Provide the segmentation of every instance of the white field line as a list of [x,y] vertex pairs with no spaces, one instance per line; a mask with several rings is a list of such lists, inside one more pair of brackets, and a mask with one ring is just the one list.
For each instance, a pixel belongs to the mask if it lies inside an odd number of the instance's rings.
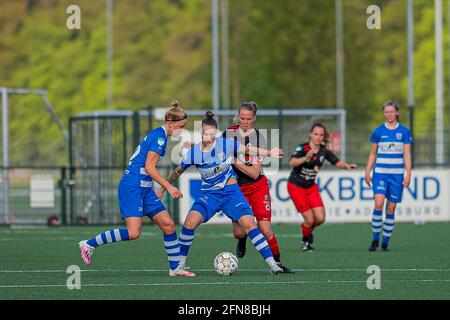
[[[366,283],[366,280],[315,280],[309,281],[259,281],[237,282],[199,282],[167,283],[110,283],[88,284],[81,285],[84,287],[136,287],[143,286],[141,287],[172,286],[197,286],[226,285],[230,286],[237,285],[270,285],[274,284],[278,285],[283,284],[289,285],[302,284],[322,284],[345,283]],[[56,288],[67,287],[67,284],[41,284],[37,285],[0,285],[0,289],[12,289],[17,288],[21,289],[28,288]],[[429,279],[407,279],[403,280],[384,280],[383,283],[407,283],[416,282],[423,283],[442,282],[449,283],[450,279],[443,279],[439,280]]]
[[[122,270],[118,269],[85,269],[79,271],[82,272],[118,273],[122,272],[126,273],[135,272],[168,272],[168,269],[126,269]],[[325,268],[320,269],[292,269],[293,271],[300,272],[362,272],[366,273],[368,269],[360,268],[331,268],[329,269]],[[416,268],[407,269],[403,268],[389,268],[385,269],[381,268],[381,271],[386,272],[450,272],[450,269],[430,269],[422,268],[424,269]],[[56,269],[54,270],[48,269],[50,270],[0,270],[0,273],[66,273],[66,270],[60,270]],[[269,272],[268,269],[239,269],[239,272]],[[194,272],[214,272],[214,269],[195,269]]]

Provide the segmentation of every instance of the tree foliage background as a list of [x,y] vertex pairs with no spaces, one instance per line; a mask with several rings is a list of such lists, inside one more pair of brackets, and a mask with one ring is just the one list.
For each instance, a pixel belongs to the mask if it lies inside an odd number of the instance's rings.
[[[335,0],[229,0],[230,84],[230,108],[236,108],[243,100],[255,100],[261,108],[336,108],[335,21]],[[47,89],[58,114],[66,125],[69,117],[79,112],[107,109],[105,1],[77,0],[0,0],[0,86]],[[175,98],[188,108],[208,108],[212,106],[211,0],[114,0],[114,109],[139,109],[147,105],[166,106]],[[383,121],[381,106],[386,99],[395,99],[402,105],[401,118],[406,123],[407,113],[407,33],[406,0],[344,0],[345,99],[349,136],[361,134],[361,142],[368,142],[367,131]],[[11,97],[11,165],[67,165],[67,145],[39,99],[29,96]],[[434,130],[435,110],[435,82],[434,1],[415,0],[415,41],[416,137],[425,141]],[[66,9],[71,3],[81,7],[81,30],[67,30],[66,25]],[[366,8],[374,3],[381,7],[382,30],[368,30]],[[446,9],[444,31],[445,65],[448,66],[448,17]],[[446,66],[445,75],[447,89],[449,73]],[[447,110],[445,124],[449,126]]]

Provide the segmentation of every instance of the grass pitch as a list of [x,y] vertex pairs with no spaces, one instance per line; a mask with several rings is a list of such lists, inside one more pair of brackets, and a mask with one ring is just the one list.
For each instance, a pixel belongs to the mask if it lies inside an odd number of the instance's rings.
[[[368,252],[367,248],[371,240],[371,228],[369,224],[325,224],[315,231],[315,252],[301,252],[299,247],[300,237],[300,226],[283,224],[272,226],[280,245],[282,260],[285,265],[296,270],[295,274],[271,275],[265,263],[248,240],[246,257],[239,260],[239,269],[236,274],[228,277],[216,274],[212,266],[215,255],[222,251],[236,251],[231,225],[202,225],[197,230],[187,263],[198,276],[193,278],[169,277],[167,261],[159,229],[152,225],[144,225],[142,237],[138,240],[102,246],[95,251],[92,264],[88,267],[82,263],[77,243],[110,228],[103,227],[62,227],[38,229],[20,229],[0,228],[0,299],[136,299],[169,300],[250,299],[254,300],[325,299],[450,299],[450,222],[416,225],[409,223],[397,223],[394,230],[389,252]],[[81,289],[68,290],[66,283],[69,275],[66,271],[71,264],[81,267]],[[368,290],[367,279],[372,275],[367,273],[367,267],[377,265],[381,270],[381,289]]]

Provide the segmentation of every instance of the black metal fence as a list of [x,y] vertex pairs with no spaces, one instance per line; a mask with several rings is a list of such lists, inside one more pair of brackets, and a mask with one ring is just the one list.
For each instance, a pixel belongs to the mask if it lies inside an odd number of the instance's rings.
[[[56,224],[69,225],[92,224],[117,224],[121,223],[117,194],[117,190],[124,168],[87,168],[49,167],[31,168],[0,168],[0,177],[4,177],[6,172],[9,181],[6,191],[3,179],[0,184],[2,188],[0,195],[0,224],[19,225],[37,225]],[[177,222],[178,204],[166,194],[163,200],[167,208]],[[167,176],[172,167],[158,167],[162,175]]]

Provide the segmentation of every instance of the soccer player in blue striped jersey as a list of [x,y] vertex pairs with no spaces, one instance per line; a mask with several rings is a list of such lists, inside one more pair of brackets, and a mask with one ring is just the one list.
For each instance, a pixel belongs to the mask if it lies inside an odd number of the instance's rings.
[[180,246],[176,232],[175,225],[171,217],[161,201],[156,195],[152,188],[153,180],[166,188],[174,200],[182,197],[182,193],[161,176],[156,167],[161,157],[164,157],[167,143],[167,138],[172,135],[176,136],[187,123],[187,116],[184,110],[179,107],[178,101],[174,101],[165,115],[165,124],[151,131],[141,142],[131,157],[128,165],[118,187],[118,197],[121,216],[125,221],[127,229],[113,229],[100,234],[88,240],[81,241],[79,245],[84,262],[89,266],[94,249],[101,245],[122,241],[134,240],[140,237],[143,217],[147,216],[159,226],[163,233],[164,244],[168,258],[170,276],[196,276],[180,267]]
[[[278,158],[282,157],[283,151],[277,148],[267,150],[249,146],[243,146],[237,141],[220,137],[216,138],[217,130],[217,123],[213,118],[213,113],[208,111],[202,122],[202,142],[193,146],[187,153],[179,166],[168,176],[168,180],[171,184],[191,165],[195,165],[201,176],[202,181],[201,188],[201,195],[195,201],[186,218],[180,234],[181,253],[180,260],[180,266],[184,268],[188,253],[193,241],[195,230],[201,223],[205,223],[213,217],[217,212],[221,211],[233,221],[239,223],[251,239],[254,246],[265,260],[273,275],[283,272],[274,259],[272,252],[265,238],[260,232],[254,221],[253,213],[237,183],[237,176],[232,167],[233,158],[240,154],[245,154],[267,156]],[[157,191],[158,197],[162,197],[164,190],[163,188]]]
[[[411,171],[412,167],[411,156],[411,150],[412,138],[409,130],[398,122],[399,118],[399,106],[397,102],[389,100],[384,103],[383,110],[386,122],[374,130],[370,139],[371,145],[371,149],[368,160],[365,173],[365,180],[368,185],[373,187],[374,199],[375,203],[372,220],[372,225],[373,239],[369,247],[369,251],[374,251],[379,247],[381,229],[383,229],[383,234],[381,247],[383,251],[388,251],[388,245],[394,228],[395,220],[395,210],[397,203],[400,203],[402,199],[403,189],[409,186],[411,178]],[[383,225],[382,217],[384,202],[387,199],[385,220]],[[369,176],[373,167],[373,177]]]

